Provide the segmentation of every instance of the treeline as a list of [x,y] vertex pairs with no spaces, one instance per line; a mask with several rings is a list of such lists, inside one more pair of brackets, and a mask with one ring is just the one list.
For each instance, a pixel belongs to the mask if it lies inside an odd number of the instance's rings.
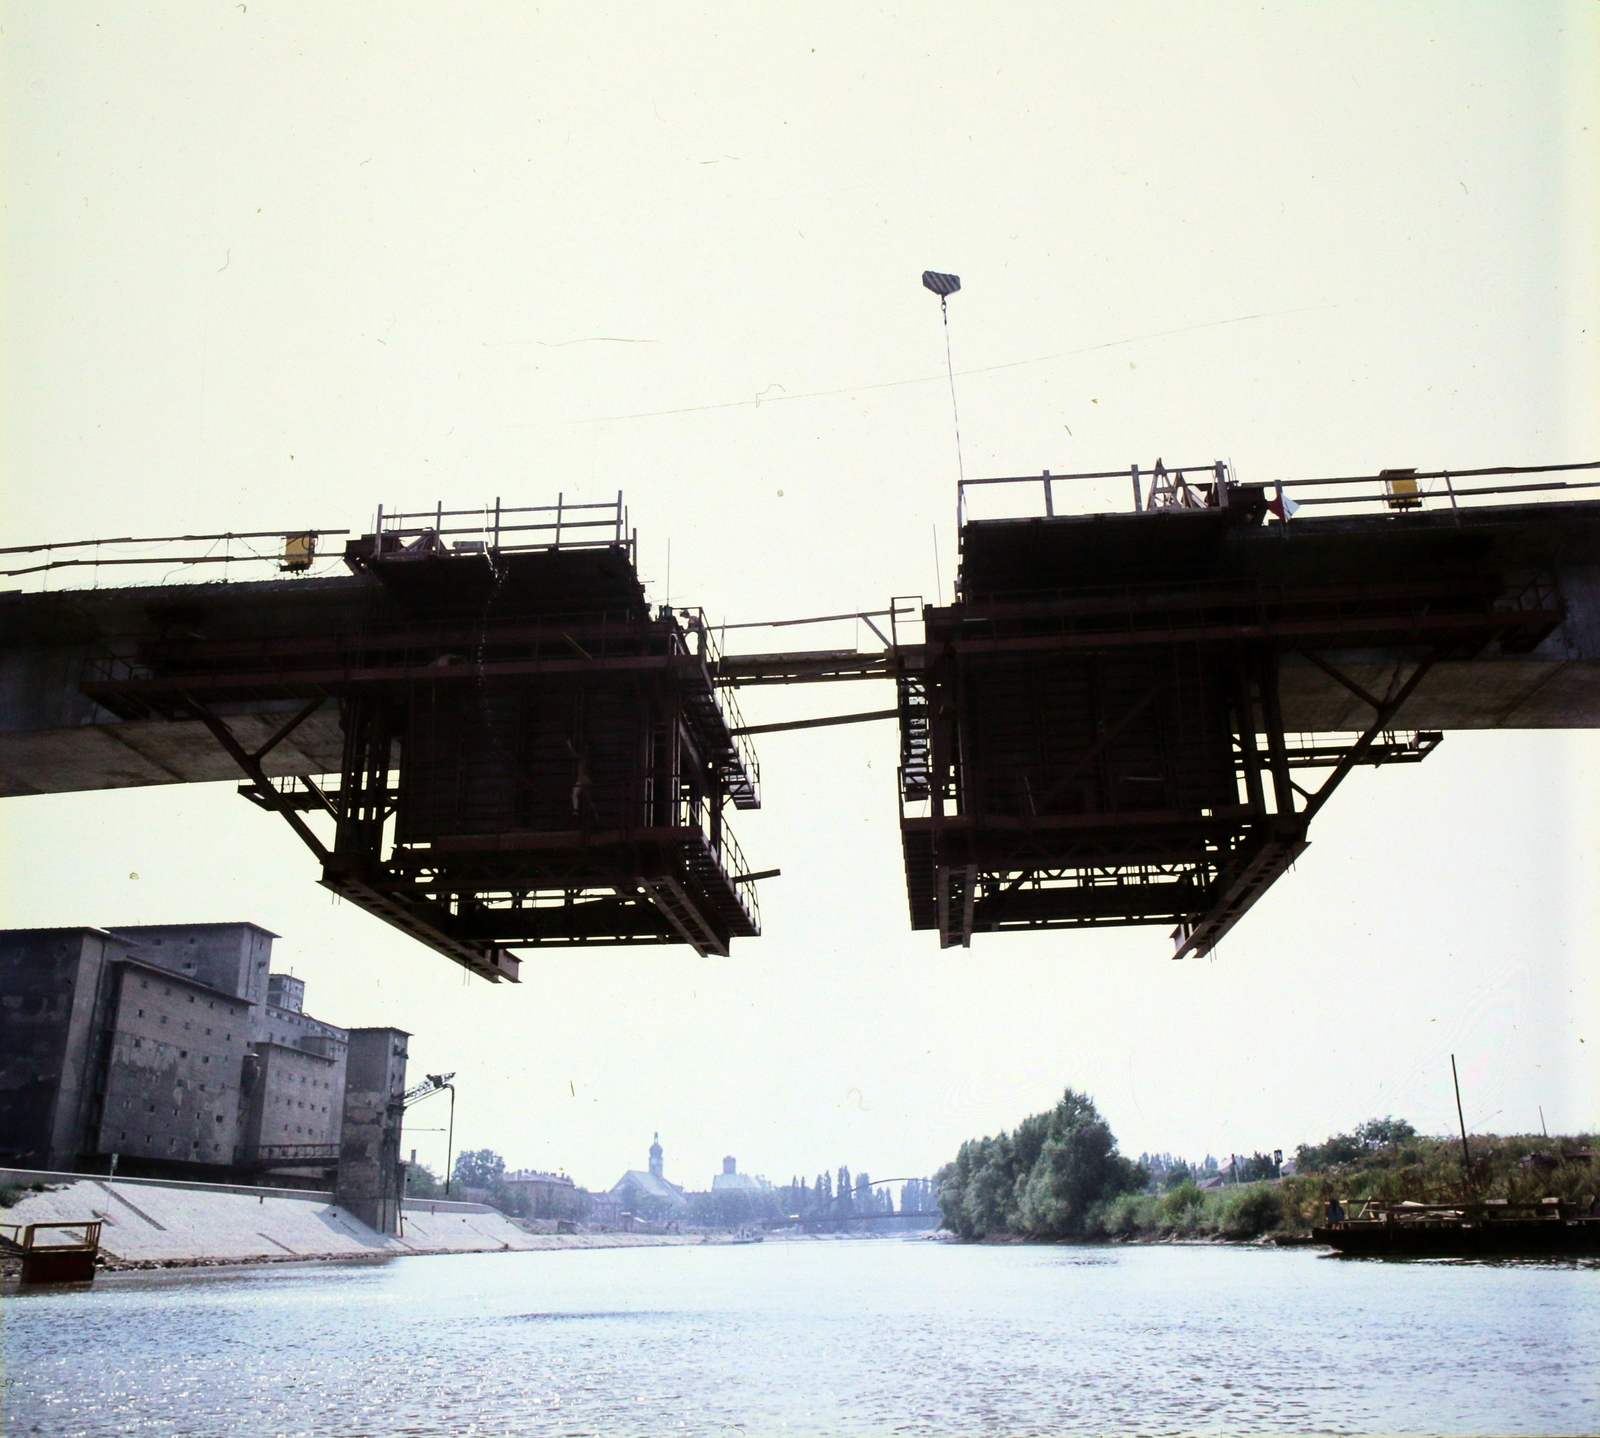
[[1380,1156],[1406,1156],[1418,1152],[1412,1142],[1420,1137],[1410,1122],[1387,1117],[1360,1124],[1352,1133],[1333,1135],[1319,1145],[1299,1145],[1296,1154],[1296,1171],[1302,1174],[1324,1172],[1342,1165],[1353,1165]]
[[[796,1176],[785,1186],[685,1192],[688,1224],[706,1227],[734,1227],[796,1219],[809,1224],[849,1226],[875,1232],[932,1226],[926,1215],[938,1208],[934,1181],[920,1178],[901,1182],[898,1207],[890,1184],[874,1184],[865,1171],[852,1175],[848,1166],[840,1166],[835,1173],[821,1172],[812,1183]],[[490,1148],[457,1154],[450,1193],[459,1199],[469,1192],[515,1217],[588,1219],[593,1197],[580,1187],[559,1195],[559,1209],[545,1212],[522,1185],[505,1183],[506,1161]],[[406,1195],[417,1199],[444,1198],[446,1184],[425,1164],[412,1164],[407,1169]],[[868,1216],[879,1219],[869,1225],[858,1222]],[[897,1221],[899,1214],[909,1215],[903,1225]]]
[[[690,1222],[703,1225],[732,1227],[757,1222],[796,1219],[809,1224],[854,1224],[867,1217],[883,1220],[902,1214],[925,1214],[936,1207],[935,1186],[930,1179],[912,1179],[902,1183],[898,1209],[892,1188],[886,1184],[874,1185],[866,1171],[852,1175],[848,1166],[841,1166],[834,1175],[824,1170],[813,1183],[795,1175],[788,1184],[757,1190],[688,1192]],[[893,1231],[899,1224],[879,1221],[872,1224],[873,1229]],[[908,1218],[906,1226],[925,1226],[926,1220],[915,1222]]]
[[1600,1171],[1593,1134],[1572,1137],[1471,1135],[1469,1165],[1458,1138],[1421,1136],[1405,1119],[1375,1118],[1317,1144],[1299,1145],[1292,1166],[1273,1155],[1234,1156],[1221,1167],[1210,1156],[1196,1165],[1163,1153],[1132,1163],[1117,1153],[1114,1137],[1090,1100],[1069,1090],[1053,1111],[1027,1119],[1012,1133],[967,1142],[937,1177],[945,1226],[966,1239],[990,1238],[1155,1240],[1171,1238],[1249,1240],[1276,1231],[1304,1232],[1322,1222],[1327,1203],[1336,1198],[1348,1209],[1366,1200],[1456,1203],[1466,1198],[1528,1204],[1555,1197],[1584,1208],[1600,1204]]
[[1198,1163],[1193,1164],[1169,1154],[1141,1154],[1139,1161],[1150,1175],[1148,1187],[1150,1192],[1169,1192],[1188,1182],[1203,1186],[1210,1180],[1231,1184],[1250,1183],[1282,1177],[1281,1154],[1275,1156],[1258,1151],[1249,1156],[1233,1154],[1226,1165],[1220,1165],[1214,1157],[1208,1154]]
[[1027,1118],[1012,1132],[964,1142],[955,1160],[937,1174],[937,1201],[947,1227],[966,1240],[1006,1235],[1037,1239],[1083,1238],[1093,1234],[1096,1213],[1120,1195],[1145,1189],[1149,1172],[1117,1152],[1115,1137],[1090,1098],[1068,1089],[1053,1110]]

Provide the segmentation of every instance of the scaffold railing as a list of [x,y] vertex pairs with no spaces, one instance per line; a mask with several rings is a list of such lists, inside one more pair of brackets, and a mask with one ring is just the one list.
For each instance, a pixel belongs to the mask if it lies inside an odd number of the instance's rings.
[[1578,474],[1600,470],[1600,461],[1543,465],[1444,469],[1391,468],[1369,474],[1291,479],[1241,480],[1232,464],[1218,460],[1203,464],[1170,466],[1158,459],[1152,468],[1133,464],[1121,470],[1039,474],[968,479],[958,483],[958,526],[971,520],[969,491],[991,486],[1026,486],[1034,491],[1032,498],[996,518],[1052,518],[1128,511],[1106,507],[1108,482],[1125,482],[1132,512],[1224,508],[1243,491],[1257,491],[1272,517],[1287,523],[1301,510],[1313,506],[1319,512],[1364,513],[1376,506],[1394,512],[1447,509],[1457,512],[1490,504],[1534,502],[1586,497],[1586,491],[1600,489],[1600,479],[1539,478],[1530,482],[1482,483],[1478,481]]
[[498,496],[492,506],[446,510],[440,502],[432,511],[389,511],[380,505],[375,520],[375,533],[404,540],[433,536],[459,553],[483,549],[504,553],[544,549],[625,548],[631,560],[636,552],[636,533],[631,529],[621,490],[613,501],[569,502],[561,492],[554,506],[506,506]]

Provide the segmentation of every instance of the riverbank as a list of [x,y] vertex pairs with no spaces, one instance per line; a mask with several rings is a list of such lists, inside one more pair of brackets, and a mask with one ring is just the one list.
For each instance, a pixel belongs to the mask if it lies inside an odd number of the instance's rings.
[[527,1232],[493,1208],[476,1203],[410,1199],[404,1202],[400,1235],[379,1234],[323,1192],[136,1179],[108,1179],[68,1174],[6,1171],[5,1181],[23,1192],[0,1220],[10,1224],[100,1221],[102,1268],[120,1270],[377,1258],[412,1255],[661,1246],[704,1241],[696,1236],[611,1233],[544,1234]]

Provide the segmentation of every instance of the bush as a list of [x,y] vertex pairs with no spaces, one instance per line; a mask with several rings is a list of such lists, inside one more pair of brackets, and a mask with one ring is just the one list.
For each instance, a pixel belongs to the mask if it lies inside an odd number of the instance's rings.
[[1193,1177],[1189,1164],[1180,1160],[1162,1174],[1160,1182],[1163,1190],[1169,1192],[1185,1184],[1193,1185]]
[[1086,1224],[1086,1236],[1116,1239],[1130,1239],[1156,1227],[1159,1200],[1150,1195],[1130,1193],[1098,1204],[1092,1209]]
[[1219,1206],[1220,1231],[1226,1238],[1253,1239],[1277,1227],[1283,1216],[1282,1196],[1277,1189],[1264,1186],[1249,1186],[1228,1191]]

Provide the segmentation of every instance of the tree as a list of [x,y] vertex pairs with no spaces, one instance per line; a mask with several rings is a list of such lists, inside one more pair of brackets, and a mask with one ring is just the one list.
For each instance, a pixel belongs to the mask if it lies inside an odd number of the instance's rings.
[[1114,1136],[1088,1097],[1068,1089],[1052,1111],[1027,1118],[1012,1132],[963,1143],[955,1162],[939,1171],[937,1198],[947,1226],[969,1239],[1010,1232],[1037,1238],[1080,1237],[1087,1228],[1090,1209],[1096,1204],[1146,1186],[1148,1171],[1117,1153]]
[[462,1186],[486,1189],[493,1187],[505,1172],[505,1160],[492,1150],[485,1148],[480,1150],[463,1152],[457,1156],[454,1171],[454,1182]]
[[1417,1136],[1416,1131],[1408,1121],[1386,1117],[1371,1119],[1359,1125],[1353,1133],[1331,1135],[1322,1145],[1299,1145],[1296,1157],[1298,1170],[1303,1173],[1315,1172],[1337,1166],[1354,1164],[1373,1159],[1393,1159],[1405,1145]]
[[1387,1117],[1383,1119],[1371,1119],[1357,1128],[1356,1135],[1363,1147],[1369,1152],[1400,1145],[1418,1136],[1415,1128],[1407,1121]]
[[427,1199],[442,1196],[442,1184],[438,1178],[426,1164],[414,1163],[407,1166],[405,1192],[407,1197]]

